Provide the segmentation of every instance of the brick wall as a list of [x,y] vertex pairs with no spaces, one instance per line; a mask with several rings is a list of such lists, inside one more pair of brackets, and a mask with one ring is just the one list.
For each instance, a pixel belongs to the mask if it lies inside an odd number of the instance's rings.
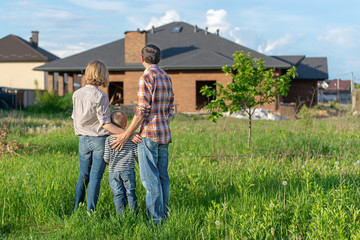
[[224,84],[228,83],[232,79],[226,75],[220,71],[188,71],[184,72],[174,71],[168,71],[173,83],[173,88],[175,96],[175,104],[177,104],[177,108],[178,112],[197,112],[200,110],[196,110],[196,81],[215,81]]
[[[177,104],[177,112],[199,112],[196,108],[196,81],[214,81],[225,84],[231,81],[230,76],[226,76],[221,70],[216,71],[212,70],[213,71],[167,71],[172,79],[175,98],[175,104]],[[143,71],[129,71],[125,72],[110,73],[110,82],[123,82],[124,93],[124,104],[127,105],[136,104],[137,96],[137,89],[139,77],[143,74]],[[307,81],[302,80],[298,81],[293,81],[288,97],[282,99],[286,103],[298,103],[299,99],[307,104],[311,104],[314,88],[315,80]],[[291,112],[287,114],[285,108],[280,106],[280,102],[276,101],[273,103],[264,105],[260,108],[266,109],[274,113],[288,115],[293,115],[291,106]],[[107,94],[109,89],[104,89]]]
[[125,63],[141,63],[141,52],[142,48],[146,45],[146,33],[144,32],[126,32],[125,35]]
[[[185,72],[173,71],[167,71],[170,76],[172,80],[173,86],[173,90],[175,95],[175,99],[174,103],[177,104],[177,112],[199,112],[196,109],[196,81],[205,81],[214,80],[221,83],[225,84],[229,81],[231,81],[230,77],[228,77],[220,71],[204,71],[200,72],[192,71]],[[124,93],[124,105],[136,104],[137,98],[137,90],[139,77],[143,74],[143,71],[126,71],[128,72],[118,73],[120,72],[114,73],[115,72],[110,73],[110,82],[123,82]],[[108,89],[104,89],[105,93],[109,93]]]
[[287,97],[283,97],[283,102],[286,103],[295,103],[298,105],[306,104],[309,108],[317,104],[317,81],[315,80],[304,80],[298,79],[293,81],[292,80],[290,89]]

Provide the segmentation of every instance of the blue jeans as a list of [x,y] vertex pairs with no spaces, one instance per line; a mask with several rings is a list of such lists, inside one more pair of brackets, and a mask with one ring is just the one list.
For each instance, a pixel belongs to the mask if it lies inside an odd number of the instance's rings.
[[79,136],[79,149],[80,171],[75,190],[75,197],[74,210],[78,209],[79,203],[83,203],[85,196],[85,190],[88,186],[87,197],[87,211],[96,210],[96,206],[98,199],[100,189],[100,185],[102,178],[106,165],[103,158],[104,152],[105,142],[106,136],[97,137],[93,137]]
[[118,171],[119,172],[109,173],[109,184],[111,189],[113,193],[113,198],[116,210],[118,216],[122,216],[122,210],[126,208],[126,203],[125,199],[126,199],[129,207],[129,209],[136,210],[137,208],[137,198],[135,192],[136,184],[136,180],[134,168],[130,170]]
[[143,185],[147,192],[146,195],[146,205],[147,211],[150,217],[156,222],[160,222],[167,216],[168,210],[169,196],[170,182],[168,172],[168,144],[161,144],[154,142],[148,138],[143,138],[141,143],[138,144],[139,166],[141,180]]

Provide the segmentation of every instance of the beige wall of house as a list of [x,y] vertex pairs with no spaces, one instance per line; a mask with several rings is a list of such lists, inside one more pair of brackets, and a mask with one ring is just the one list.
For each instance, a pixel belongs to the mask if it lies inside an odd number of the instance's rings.
[[37,67],[45,63],[41,62],[21,63],[15,62],[17,63],[0,63],[0,87],[5,87],[21,89],[36,89],[35,82],[36,79],[38,83],[38,89],[43,90],[45,89],[44,80],[44,71],[34,71],[33,68]]

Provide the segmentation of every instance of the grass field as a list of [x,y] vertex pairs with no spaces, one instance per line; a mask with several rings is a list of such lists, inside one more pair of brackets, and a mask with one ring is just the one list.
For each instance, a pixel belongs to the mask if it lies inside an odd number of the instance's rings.
[[73,213],[74,190],[79,170],[77,147],[78,140],[73,132],[71,119],[52,115],[30,115],[20,112],[0,112],[1,121],[12,131],[7,137],[3,129],[1,134],[6,137],[6,142],[14,141],[22,146],[12,154],[2,147],[0,166],[0,239],[360,239],[360,151],[359,116],[346,116],[322,120],[310,118],[291,121],[253,121],[252,149],[247,149],[247,121],[235,119],[221,119],[215,124],[200,116],[177,115],[171,123],[173,142],[170,146],[170,157],[169,172],[171,180],[170,205],[170,216],[162,226],[156,226],[147,218],[145,210],[145,192],[141,184],[137,169],[137,188],[139,215],[127,211],[121,219],[117,219],[108,182],[108,172],[104,174],[96,213],[89,216],[86,212],[86,206],[81,206],[78,212]]

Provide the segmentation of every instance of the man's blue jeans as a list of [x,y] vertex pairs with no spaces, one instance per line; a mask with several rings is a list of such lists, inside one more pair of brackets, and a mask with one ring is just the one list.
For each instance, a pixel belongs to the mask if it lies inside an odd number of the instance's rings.
[[80,172],[76,186],[75,191],[75,197],[74,210],[76,210],[81,202],[83,202],[85,197],[85,190],[88,186],[87,197],[87,211],[96,210],[96,206],[98,199],[100,189],[100,185],[102,178],[106,165],[103,158],[104,152],[105,140],[107,136],[93,137],[79,136],[79,152],[80,168]]
[[168,144],[161,144],[154,142],[148,138],[143,138],[141,143],[138,144],[139,166],[141,180],[143,185],[147,192],[146,195],[146,205],[147,211],[150,217],[156,222],[160,222],[167,216],[169,199],[169,194],[170,182],[168,172]]
[[136,184],[136,180],[134,168],[130,170],[118,171],[119,172],[109,173],[109,184],[111,189],[113,193],[113,199],[118,217],[122,215],[122,210],[126,208],[126,203],[125,198],[128,203],[129,209],[136,210],[137,208],[137,198],[135,192]]

